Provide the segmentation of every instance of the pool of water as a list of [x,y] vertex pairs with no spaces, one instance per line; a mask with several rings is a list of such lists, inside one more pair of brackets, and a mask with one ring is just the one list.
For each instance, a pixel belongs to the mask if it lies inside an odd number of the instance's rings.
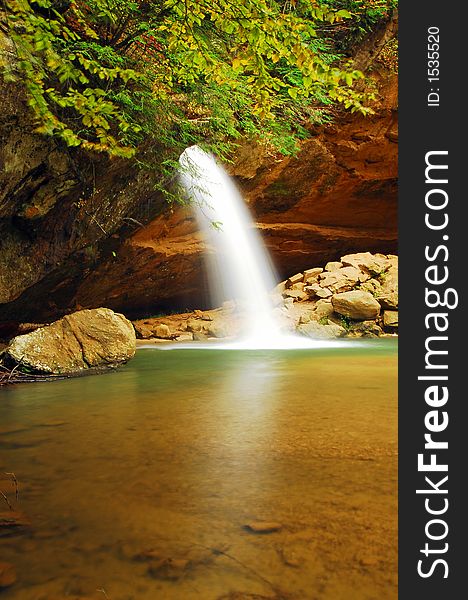
[[[24,513],[32,525],[13,535],[0,535],[0,560],[15,564],[18,581],[0,593],[7,600],[63,600],[67,598],[108,600],[273,599],[381,600],[397,598],[397,353],[394,339],[336,349],[285,351],[173,350],[141,349],[133,361],[116,372],[50,383],[23,384],[0,391],[0,472],[14,472],[19,482],[19,499],[4,475],[0,482],[15,510]],[[272,522],[274,531],[256,534],[245,525]],[[4,502],[0,514],[10,511]]]

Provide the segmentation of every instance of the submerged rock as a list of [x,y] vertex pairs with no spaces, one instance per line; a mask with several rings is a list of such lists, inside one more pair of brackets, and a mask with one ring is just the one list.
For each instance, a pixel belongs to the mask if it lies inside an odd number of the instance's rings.
[[298,542],[294,543],[285,544],[277,549],[278,554],[281,560],[286,566],[295,568],[299,568],[304,562],[304,553],[303,549]]
[[14,511],[9,511],[0,513],[0,537],[8,537],[12,535],[18,534],[23,532],[30,527],[31,524],[29,520],[24,514]]
[[16,582],[16,573],[13,565],[9,563],[4,562],[0,562],[0,589],[8,587],[12,585]]
[[247,530],[254,533],[270,533],[282,530],[282,526],[280,523],[274,522],[255,521],[248,523],[243,527]]
[[217,600],[281,600],[277,595],[273,596],[267,596],[254,593],[240,592],[231,592],[218,598]]
[[148,563],[148,573],[153,577],[157,579],[168,580],[176,580],[186,576],[189,570],[193,570],[201,566],[205,566],[210,564],[224,551],[212,548],[197,545],[186,548],[173,548],[175,555],[168,555],[168,549],[160,548],[153,548],[145,550],[133,556],[135,560]]
[[162,558],[153,560],[148,567],[148,571],[150,575],[158,579],[169,580],[177,580],[184,576],[191,566],[190,560],[183,558],[173,558],[170,557],[166,558]]
[[93,368],[97,369],[119,365],[126,362],[134,356],[136,349],[135,331],[131,323],[124,316],[106,308],[100,308],[89,310],[82,310],[67,316],[45,327],[40,328],[31,333],[14,338],[5,351],[6,361],[15,363],[22,369],[40,373],[55,374],[76,374]]

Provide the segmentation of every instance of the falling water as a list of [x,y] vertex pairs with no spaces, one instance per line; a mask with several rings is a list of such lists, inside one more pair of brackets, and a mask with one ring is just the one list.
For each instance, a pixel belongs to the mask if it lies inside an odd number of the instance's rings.
[[242,197],[230,178],[212,156],[195,145],[186,149],[180,157],[182,184],[194,204],[199,225],[214,250],[214,255],[210,257],[209,280],[211,296],[214,304],[220,306],[224,300],[233,299],[241,308],[245,319],[244,336],[236,345],[240,347],[259,348],[294,348],[321,345],[300,336],[282,334],[280,319],[273,306],[272,293],[277,281],[270,259]]

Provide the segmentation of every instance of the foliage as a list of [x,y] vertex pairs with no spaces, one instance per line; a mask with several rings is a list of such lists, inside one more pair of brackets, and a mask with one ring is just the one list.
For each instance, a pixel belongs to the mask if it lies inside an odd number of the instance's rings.
[[[57,137],[69,145],[129,158],[143,142],[157,142],[158,146],[175,150],[201,142],[225,158],[236,139],[243,135],[253,136],[275,146],[284,153],[293,153],[299,138],[306,136],[306,123],[328,120],[327,108],[337,102],[352,111],[369,112],[364,95],[352,87],[362,74],[338,63],[340,56],[326,37],[317,35],[318,28],[326,22],[328,35],[330,28],[352,19],[350,9],[363,3],[356,0],[283,2],[264,0],[145,0],[5,0],[7,29],[15,45],[18,60],[15,66],[4,65],[5,80],[21,79],[26,86],[29,102],[40,133]],[[168,154],[168,167],[175,152]]]
[[340,323],[343,328],[347,331],[349,331],[351,327],[352,323],[350,318],[346,316],[342,315],[341,315],[340,319]]
[[[388,19],[390,15],[397,6],[399,0],[322,0],[322,5],[332,6],[349,12],[351,18],[341,23],[339,27],[328,31],[332,45],[337,52],[347,54],[360,42],[380,24]],[[322,28],[321,33],[326,36],[326,30]]]

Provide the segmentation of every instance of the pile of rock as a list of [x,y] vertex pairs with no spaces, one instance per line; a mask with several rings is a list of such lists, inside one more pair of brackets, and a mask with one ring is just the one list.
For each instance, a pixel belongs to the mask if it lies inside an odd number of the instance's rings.
[[[327,263],[324,267],[315,267],[294,275],[279,284],[272,293],[273,305],[285,331],[296,331],[300,334],[320,339],[348,336],[357,337],[373,337],[397,333],[398,326],[398,258],[394,255],[373,254],[366,252],[343,256],[340,260]],[[234,302],[227,302],[220,308],[207,311],[198,310],[188,313],[145,319],[133,322],[138,338],[158,342],[173,340],[181,342],[226,338],[234,338],[239,332],[242,321],[242,309],[237,307]]]
[[132,322],[138,339],[145,340],[151,339],[154,343],[160,342],[175,341],[179,342],[196,341],[202,341],[212,339],[234,338],[240,330],[240,319],[234,302],[227,302],[220,308],[206,311],[196,310],[192,312],[137,320]]
[[[239,335],[242,325],[242,308],[231,301],[216,309],[144,319],[131,323],[122,315],[105,308],[77,311],[47,326],[27,325],[23,330],[30,332],[14,337],[0,353],[0,383],[11,382],[13,373],[17,379],[21,373],[31,378],[43,376],[61,376],[105,369],[123,364],[135,355],[136,338],[158,342],[178,341],[183,342],[234,338]],[[274,310],[284,330],[317,339],[341,337],[372,337],[395,334],[398,330],[398,258],[394,255],[373,254],[366,252],[343,256],[339,261],[328,262],[324,267],[315,267],[296,274],[279,284],[272,292]]]
[[366,252],[343,256],[340,260],[327,263],[324,268],[313,268],[297,274],[277,286],[276,292],[281,294],[285,302],[293,305],[291,309],[298,317],[297,331],[310,337],[373,336],[396,333],[398,328],[398,257],[394,255],[373,254]]

